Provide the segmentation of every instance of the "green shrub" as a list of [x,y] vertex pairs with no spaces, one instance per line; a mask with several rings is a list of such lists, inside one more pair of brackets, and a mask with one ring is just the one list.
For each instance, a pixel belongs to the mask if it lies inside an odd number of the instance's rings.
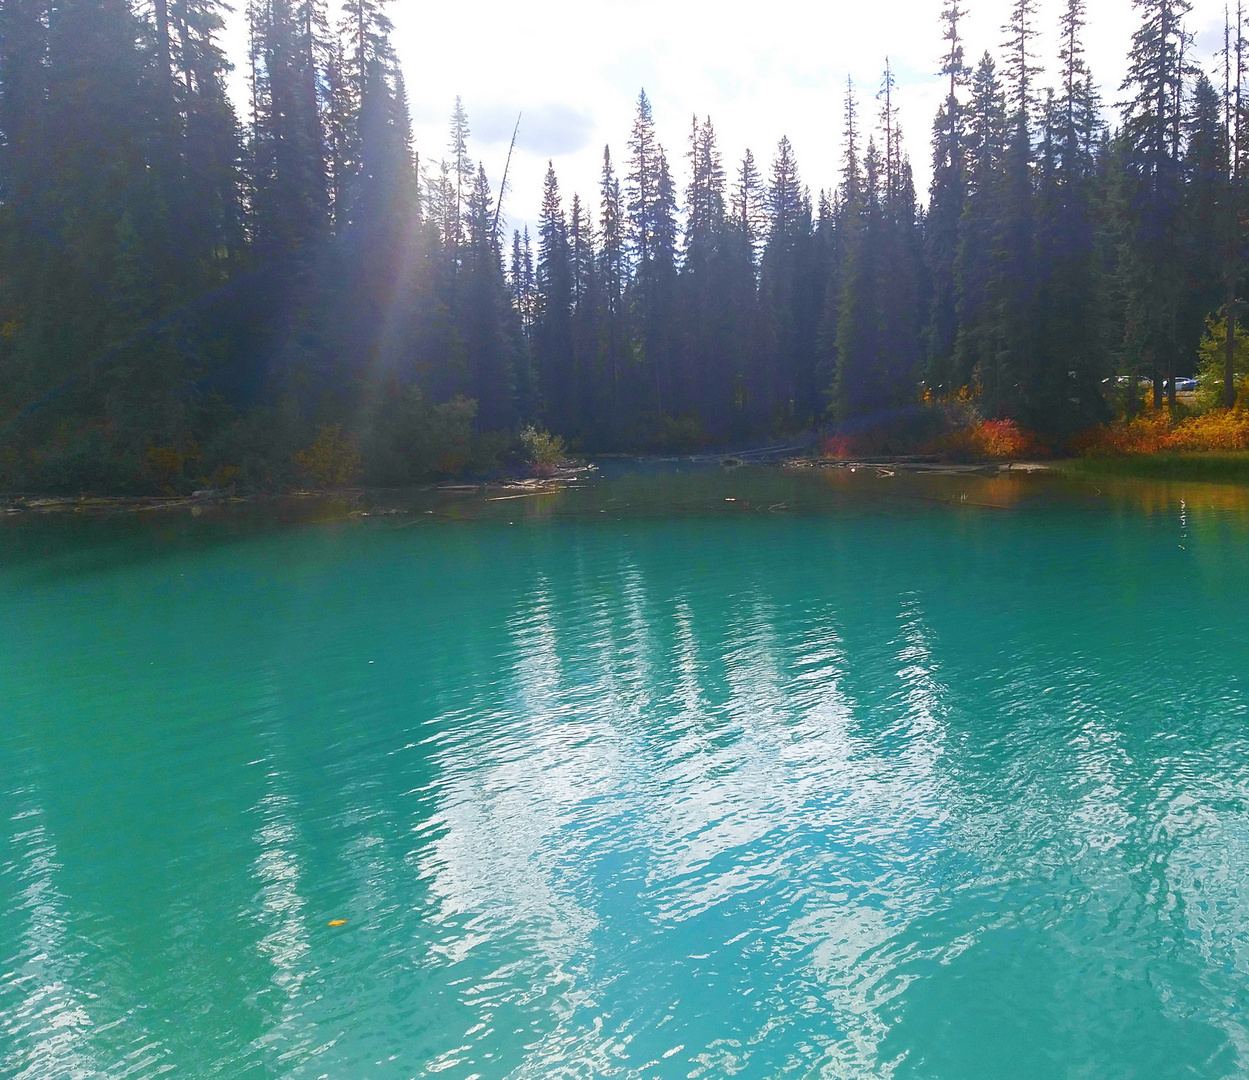
[[549,474],[555,471],[564,460],[566,448],[563,439],[543,429],[530,425],[521,430],[519,438],[526,463],[540,474]]
[[67,420],[58,424],[39,441],[31,445],[11,445],[0,458],[0,487],[9,490],[51,494],[152,494],[160,489],[142,447],[126,445],[106,421],[78,422]]
[[[1227,332],[1227,320],[1207,317],[1205,334],[1198,348],[1198,380],[1197,403],[1200,408],[1209,409],[1224,408],[1224,396]],[[1238,402],[1243,403],[1249,400],[1249,330],[1237,322],[1233,359]]]
[[385,403],[376,410],[362,442],[366,482],[379,487],[399,487],[436,479],[489,471],[496,466],[511,440],[505,433],[474,434],[473,426],[478,406],[474,400],[461,396],[439,404],[430,403],[417,386],[390,394]]
[[695,414],[687,414],[673,417],[666,413],[654,418],[647,424],[646,443],[649,448],[659,452],[676,453],[690,453],[705,447],[708,441],[708,436],[702,418]]
[[295,453],[292,461],[302,473],[313,480],[318,486],[327,488],[347,486],[357,479],[362,471],[362,460],[360,451],[354,438],[342,431],[341,425],[337,424],[321,428],[315,441],[308,447]]
[[218,487],[232,484],[245,491],[276,490],[290,487],[300,476],[293,457],[311,436],[307,425],[291,404],[277,407],[257,407],[219,426],[212,437],[203,446],[199,486]]

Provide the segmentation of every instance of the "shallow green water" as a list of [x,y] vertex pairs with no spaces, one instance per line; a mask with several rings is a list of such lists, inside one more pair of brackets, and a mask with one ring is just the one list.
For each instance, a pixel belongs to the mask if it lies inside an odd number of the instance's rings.
[[613,1077],[1179,1078],[1249,1076],[1249,543],[1243,490],[1127,485],[1101,491],[1045,481],[745,472],[601,480],[580,491],[493,502],[466,496],[404,515],[277,527],[239,518],[9,522],[0,536],[0,1077],[18,1077],[584,1078]]

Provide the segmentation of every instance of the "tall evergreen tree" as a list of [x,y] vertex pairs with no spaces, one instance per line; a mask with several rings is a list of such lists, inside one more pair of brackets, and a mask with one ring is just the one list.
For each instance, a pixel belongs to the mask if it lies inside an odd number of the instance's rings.
[[634,262],[630,305],[634,312],[640,358],[646,373],[647,395],[656,414],[663,414],[671,403],[670,344],[668,326],[676,275],[676,195],[666,156],[655,131],[650,103],[643,89],[639,95],[629,146],[630,154],[626,188],[629,231]]
[[590,212],[578,195],[574,195],[569,216],[568,244],[570,269],[572,313],[572,352],[574,379],[577,398],[572,408],[580,425],[583,439],[592,438],[600,423],[605,410],[602,405],[601,374],[599,366],[601,298],[595,246],[596,236]]
[[848,77],[843,108],[843,152],[841,177],[834,208],[830,207],[829,234],[826,240],[826,257],[828,269],[823,310],[817,341],[818,377],[824,387],[825,404],[835,413],[839,411],[837,384],[839,326],[851,245],[861,232],[864,207],[864,182],[859,144],[858,107],[852,81]]
[[[251,7],[251,64],[253,109],[250,156],[253,230],[262,259],[272,259],[323,238],[329,226],[328,185],[316,88],[315,42],[309,30],[306,6],[294,6],[290,0],[257,0]],[[352,132],[357,147],[358,132]],[[358,162],[358,150],[351,156]]]
[[1006,31],[1006,98],[1009,110],[1002,160],[1000,200],[986,291],[990,310],[990,352],[981,371],[985,408],[993,415],[1027,416],[1031,421],[1036,411],[1038,361],[1035,336],[1036,271],[1035,258],[1035,202],[1032,141],[1033,77],[1038,72],[1030,46],[1036,34],[1034,0],[1014,0]]
[[554,428],[570,434],[576,430],[577,421],[572,409],[579,396],[574,381],[575,375],[572,332],[572,274],[568,237],[568,225],[561,203],[558,183],[553,164],[549,162],[544,184],[539,227],[539,250],[536,279],[539,308],[534,331],[535,359],[544,415]]
[[954,360],[950,386],[980,386],[987,370],[996,362],[993,310],[990,294],[990,279],[1003,197],[1002,171],[1005,151],[1006,105],[993,58],[986,52],[978,64],[972,83],[967,129],[968,189],[960,226],[955,265],[955,283],[959,324],[955,342]]
[[766,192],[752,152],[747,148],[738,168],[732,196],[732,217],[749,242],[753,258],[757,259],[767,232]]
[[600,185],[600,274],[603,315],[602,319],[605,378],[610,382],[607,388],[606,425],[614,436],[620,431],[621,385],[625,345],[625,287],[627,279],[625,213],[619,181],[614,173],[609,146],[605,146]]
[[1178,311],[1178,346],[1180,373],[1189,373],[1194,369],[1185,366],[1185,356],[1191,365],[1205,330],[1206,316],[1225,304],[1228,218],[1226,206],[1234,198],[1229,181],[1230,153],[1221,97],[1204,73],[1197,73],[1186,118],[1186,141],[1183,160],[1185,202],[1182,226],[1185,276],[1182,299]]
[[[848,206],[845,220],[845,259],[841,276],[841,290],[836,337],[836,370],[832,396],[834,415],[841,420],[878,412],[891,406],[892,398],[885,376],[886,332],[878,305],[881,284],[889,269],[883,264],[884,214],[882,187],[883,163],[872,138],[864,154],[862,176],[854,175],[852,182],[859,188],[856,201]],[[857,175],[858,161],[852,162]]]
[[697,414],[712,433],[722,435],[733,426],[736,388],[741,387],[744,375],[743,339],[746,332],[742,308],[743,292],[754,293],[754,277],[747,239],[729,223],[727,181],[710,117],[699,123],[696,117],[692,124],[689,153],[690,179],[686,197],[687,214],[676,317],[680,342],[680,369],[678,411]]
[[1161,404],[1164,384],[1176,369],[1178,358],[1179,276],[1173,271],[1182,261],[1180,232],[1183,208],[1181,153],[1182,149],[1185,32],[1182,21],[1191,8],[1187,0],[1133,0],[1142,20],[1133,36],[1128,72],[1122,87],[1130,94],[1125,110],[1122,136],[1125,148],[1125,194],[1122,202],[1124,247],[1120,263],[1128,309],[1124,353],[1130,375],[1147,374],[1154,380],[1154,404]]
[[29,396],[37,362],[47,363],[54,348],[54,327],[42,309],[55,293],[61,266],[52,264],[47,237],[55,230],[55,206],[47,188],[55,155],[55,134],[49,127],[49,59],[48,6],[45,0],[11,0],[0,6],[0,406],[6,416]]
[[[758,404],[765,406],[771,427],[784,429],[814,418],[820,407],[820,394],[815,382],[816,361],[815,348],[823,297],[823,287],[809,276],[813,251],[811,203],[799,176],[792,143],[782,135],[772,162],[772,172],[766,195],[768,230],[760,267],[760,303],[767,333],[760,358],[761,368],[756,377]],[[810,292],[819,285],[818,299]]]
[[1244,137],[1244,84],[1248,44],[1244,36],[1245,16],[1241,0],[1237,0],[1233,34],[1228,10],[1225,6],[1224,65],[1224,139],[1227,149],[1225,182],[1223,277],[1225,318],[1224,405],[1230,409],[1236,405],[1236,345],[1238,320],[1243,321],[1238,298],[1243,262],[1243,219],[1245,142]]
[[958,388],[959,383],[954,368],[954,355],[958,324],[958,298],[955,267],[959,243],[959,227],[967,199],[965,110],[959,95],[969,81],[959,24],[964,14],[957,0],[946,0],[941,16],[946,46],[941,72],[948,79],[946,97],[934,123],[933,136],[933,171],[925,233],[928,261],[933,281],[933,299],[928,336],[928,383],[937,394],[944,395]]
[[456,223],[452,243],[453,249],[458,249],[463,240],[464,204],[473,181],[473,166],[468,154],[468,141],[470,133],[467,116],[460,98],[457,94],[451,119],[449,145],[451,174],[455,189],[454,219]]
[[1082,38],[1085,11],[1083,0],[1067,0],[1060,22],[1061,86],[1058,95],[1049,99],[1045,112],[1037,213],[1037,303],[1035,327],[1036,369],[1032,382],[1030,424],[1058,434],[1085,427],[1106,417],[1100,381],[1109,371],[1102,313],[1107,301],[1098,264],[1094,219],[1095,149],[1100,122],[1100,108],[1084,58]]
[[[103,349],[145,327],[179,299],[176,278],[167,274],[168,205],[159,195],[171,179],[152,170],[149,155],[157,129],[146,86],[139,25],[124,0],[66,0],[47,13],[46,91],[34,110],[37,133],[17,123],[17,136],[29,140],[42,175],[16,177],[31,196],[32,250],[39,264],[23,268],[38,291],[23,298],[26,310],[19,347],[36,346],[42,362],[30,369],[33,387],[53,385]],[[152,378],[170,389],[168,341],[148,343],[149,358],[134,350],[100,377],[99,391],[110,397],[116,421],[136,424],[142,411],[138,398]],[[28,95],[37,92],[29,80],[21,90]]]
[[466,206],[466,242],[463,249],[462,286],[463,297],[462,322],[469,373],[469,394],[478,404],[477,421],[486,431],[509,426],[514,417],[515,376],[519,319],[511,305],[503,273],[493,198],[484,168],[479,165]]

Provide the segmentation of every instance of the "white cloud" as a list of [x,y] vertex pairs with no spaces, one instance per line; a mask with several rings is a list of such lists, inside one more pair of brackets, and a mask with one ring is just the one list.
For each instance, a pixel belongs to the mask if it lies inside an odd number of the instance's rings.
[[[767,6],[736,0],[548,0],[529,4],[484,0],[470,6],[396,0],[389,7],[412,106],[417,147],[427,161],[446,153],[447,123],[456,93],[462,96],[474,134],[473,148],[497,188],[517,112],[523,115],[504,213],[516,225],[535,217],[547,158],[553,159],[565,195],[578,191],[596,206],[603,144],[610,144],[616,163],[622,163],[638,89],[646,87],[669,159],[682,175],[691,115],[711,115],[729,166],[749,147],[765,166],[782,133],[795,144],[803,178],[814,191],[835,184],[841,152],[842,105],[846,76],[854,78],[865,117],[875,118],[875,93],[887,54],[897,75],[902,122],[918,179],[926,184],[930,124],[941,96],[939,0],[877,0]],[[1089,62],[1109,104],[1117,99],[1131,33],[1138,21],[1130,0],[1090,0],[1086,36]],[[970,0],[965,28],[969,61],[998,46],[1010,0]],[[1197,34],[1196,54],[1206,62],[1221,45],[1223,8],[1219,0],[1195,0],[1188,27]],[[1038,58],[1053,68],[1057,47],[1053,31],[1063,0],[1040,0]],[[231,30],[233,53],[242,73],[244,36],[236,14]]]

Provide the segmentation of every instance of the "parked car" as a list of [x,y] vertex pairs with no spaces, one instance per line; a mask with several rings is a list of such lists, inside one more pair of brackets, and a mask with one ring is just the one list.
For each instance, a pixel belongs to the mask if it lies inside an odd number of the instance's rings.
[[[1188,392],[1195,391],[1197,387],[1197,379],[1190,377],[1175,377],[1175,390],[1178,392]],[[1163,385],[1164,389],[1169,389],[1171,379],[1164,381]]]
[[[1130,381],[1130,376],[1124,375],[1111,377],[1103,380],[1103,385],[1108,386],[1113,384],[1120,386],[1127,386]],[[1138,377],[1136,381],[1139,387],[1149,387],[1153,385],[1150,379],[1143,377]]]

